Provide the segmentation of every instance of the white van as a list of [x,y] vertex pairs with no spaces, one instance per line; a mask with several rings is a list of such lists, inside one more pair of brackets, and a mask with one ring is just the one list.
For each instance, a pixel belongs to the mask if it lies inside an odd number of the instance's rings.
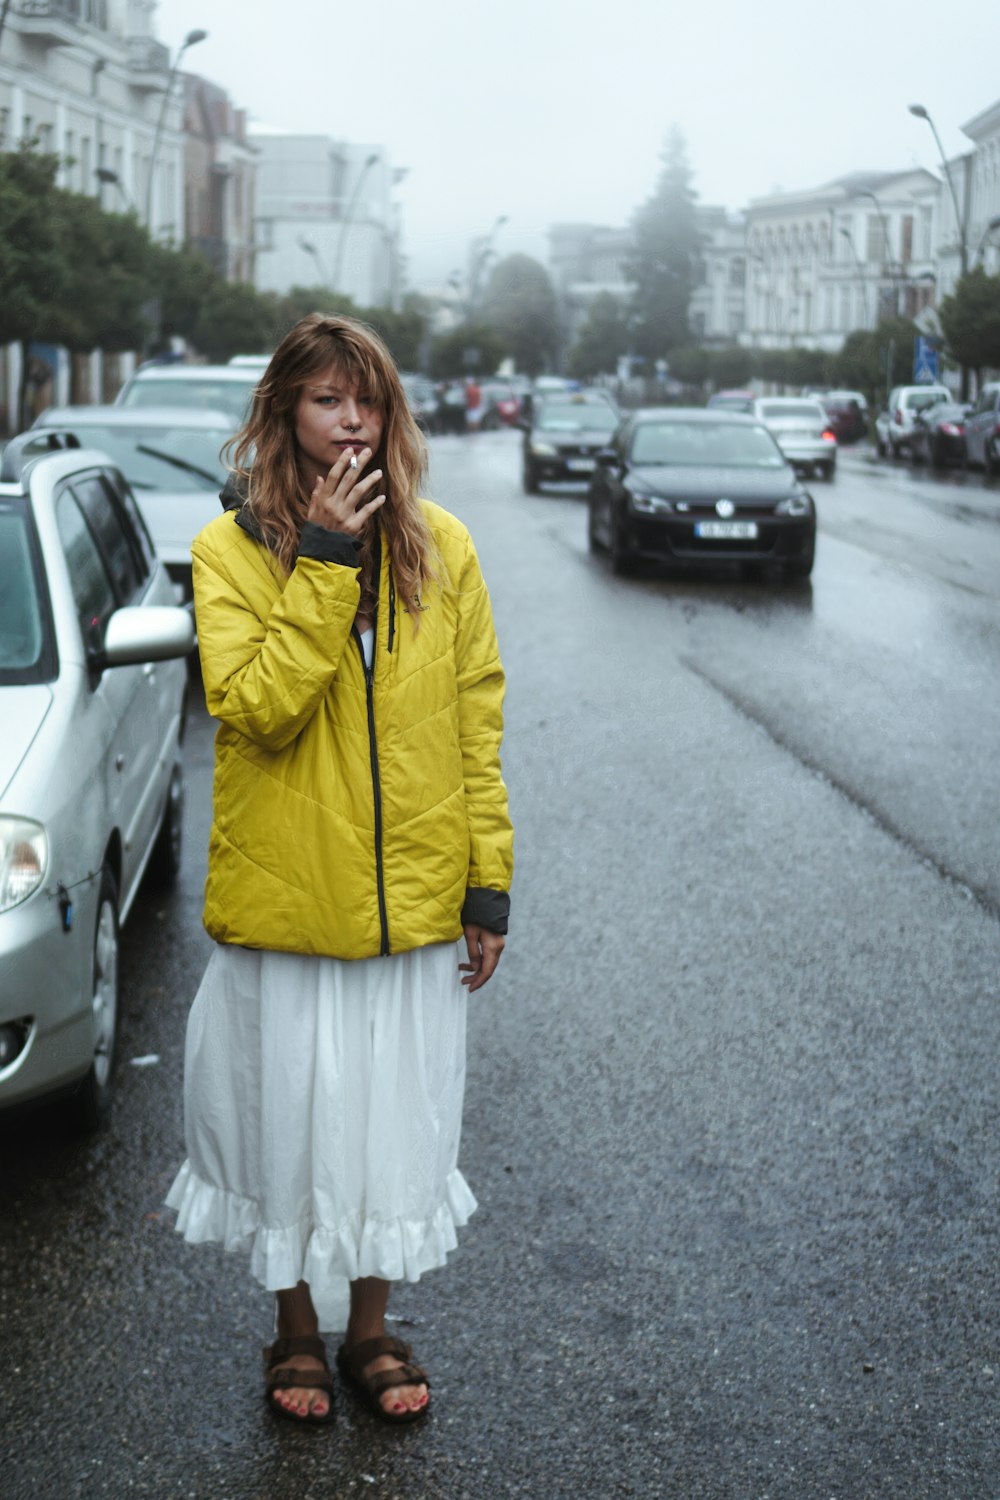
[[877,421],[877,448],[880,455],[888,454],[897,459],[901,450],[908,446],[914,419],[919,412],[943,400],[950,401],[952,397],[948,388],[942,385],[924,385],[897,386],[890,393],[887,409]]

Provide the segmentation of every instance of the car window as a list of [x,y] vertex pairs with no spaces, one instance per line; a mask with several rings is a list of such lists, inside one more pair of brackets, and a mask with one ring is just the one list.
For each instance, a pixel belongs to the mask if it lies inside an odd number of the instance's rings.
[[66,488],[58,496],[55,510],[57,525],[65,556],[84,643],[88,649],[100,649],[107,623],[116,606],[115,592],[107,567],[78,502],[72,491]]
[[225,412],[233,419],[236,426],[242,425],[248,411],[256,381],[252,377],[252,372],[247,372],[247,381],[203,380],[196,377],[170,380],[145,379],[136,381],[128,387],[121,398],[122,405],[133,408],[178,407]]
[[617,413],[602,404],[590,404],[584,408],[549,403],[542,409],[536,425],[540,431],[578,432],[582,430],[610,433],[616,428],[619,419]]
[[0,505],[0,683],[7,685],[48,680],[54,674],[51,659],[51,632],[38,557],[27,514],[10,506]]
[[127,605],[133,602],[143,581],[139,572],[138,544],[130,535],[130,530],[114,503],[111,493],[101,476],[95,475],[72,481],[72,487],[102,553],[113,583],[118,605]]
[[773,437],[764,426],[706,422],[643,422],[636,427],[630,457],[634,464],[728,467],[784,467],[785,460]]
[[820,405],[815,402],[786,402],[767,402],[760,405],[760,413],[764,419],[772,420],[784,417],[809,418],[823,420],[825,415]]
[[942,391],[930,391],[912,392],[908,393],[905,403],[909,409],[918,412],[941,401],[944,397]]
[[140,575],[144,579],[149,576],[155,567],[156,557],[154,546],[143,516],[131,491],[120,475],[108,475],[108,481],[111,485],[119,505],[124,511],[131,525],[138,551],[138,563]]

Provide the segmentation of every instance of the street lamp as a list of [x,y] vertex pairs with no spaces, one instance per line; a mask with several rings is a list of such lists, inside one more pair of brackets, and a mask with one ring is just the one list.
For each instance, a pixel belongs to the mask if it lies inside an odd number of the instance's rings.
[[150,159],[145,210],[145,226],[151,231],[151,217],[153,188],[157,158],[168,105],[174,82],[181,61],[188,48],[204,40],[208,35],[207,31],[200,29],[194,29],[188,32],[179,48],[169,73],[153,140]]
[[842,226],[839,232],[849,244],[858,274],[862,297],[864,323],[867,327],[868,317],[868,305],[866,279],[865,272],[861,262],[850,230]]
[[297,241],[299,247],[313,258],[323,286],[332,290],[332,285],[319,254],[317,247],[310,241],[300,235]]
[[974,260],[974,264],[979,264],[982,260],[986,244],[990,236],[1000,228],[1000,216],[996,216],[988,222],[979,243]]
[[940,154],[942,167],[948,184],[954,208],[959,239],[960,262],[961,274],[965,275],[968,269],[968,248],[965,222],[959,208],[958,200],[953,178],[941,141],[931,116],[924,106],[917,104],[910,104],[909,113],[928,122],[932,131]]
[[332,286],[332,290],[336,291],[340,290],[340,279],[347,235],[364,181],[368,172],[379,160],[379,153],[373,152],[366,159],[359,173],[343,219],[337,245]]
[[899,268],[892,256],[892,252],[888,222],[879,199],[872,189],[860,189],[858,195],[870,199],[874,204],[881,224],[884,244],[884,258],[888,265],[889,273],[893,282],[894,314],[898,316],[900,309],[900,301],[899,297],[900,283]]
[[122,197],[128,211],[132,213],[136,212],[136,205],[124,186],[117,172],[105,167],[97,167],[94,174],[102,184],[115,186]]

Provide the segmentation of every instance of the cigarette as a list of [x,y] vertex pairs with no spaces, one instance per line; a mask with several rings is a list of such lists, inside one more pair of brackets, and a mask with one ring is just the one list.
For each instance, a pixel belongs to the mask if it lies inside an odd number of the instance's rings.
[[357,469],[358,465],[357,459],[356,455],[352,453],[349,466],[352,469]]

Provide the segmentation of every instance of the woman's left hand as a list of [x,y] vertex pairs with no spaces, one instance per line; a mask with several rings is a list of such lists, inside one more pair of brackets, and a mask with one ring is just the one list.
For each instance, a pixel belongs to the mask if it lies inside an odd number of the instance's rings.
[[505,945],[505,939],[503,935],[477,925],[467,924],[464,929],[469,959],[468,963],[459,964],[459,968],[463,975],[461,982],[471,993],[486,984],[495,971]]

